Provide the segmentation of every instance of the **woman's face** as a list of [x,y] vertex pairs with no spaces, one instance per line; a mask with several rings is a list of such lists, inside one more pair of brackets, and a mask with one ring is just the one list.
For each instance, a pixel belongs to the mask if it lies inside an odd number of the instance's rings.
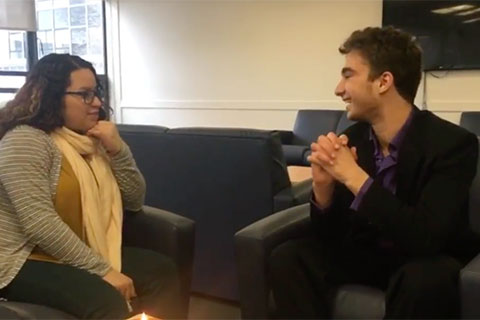
[[[96,89],[97,85],[95,77],[92,71],[88,69],[80,69],[73,71],[70,75],[70,85],[66,90],[64,98],[64,107],[63,111],[64,121],[64,125],[68,128],[79,133],[84,134],[90,129],[96,125],[99,119],[99,112],[102,105],[101,101],[96,95]],[[91,102],[89,104],[89,98],[92,98],[93,93],[94,95]]]

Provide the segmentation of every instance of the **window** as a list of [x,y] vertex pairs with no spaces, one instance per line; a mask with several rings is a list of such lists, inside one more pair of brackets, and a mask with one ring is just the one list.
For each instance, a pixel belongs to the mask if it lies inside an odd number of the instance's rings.
[[27,64],[25,42],[26,32],[21,32],[19,31],[15,32],[3,30],[0,30],[0,71],[27,71]]
[[[51,53],[68,53],[80,56],[93,64],[103,82],[106,82],[105,70],[104,29],[103,0],[36,0],[37,24],[39,30],[35,33],[31,32],[0,30],[0,101],[12,94],[23,84],[28,68],[29,63],[36,61],[42,57]],[[37,49],[35,53],[28,49],[28,43],[36,43]],[[17,80],[20,75],[22,81]]]

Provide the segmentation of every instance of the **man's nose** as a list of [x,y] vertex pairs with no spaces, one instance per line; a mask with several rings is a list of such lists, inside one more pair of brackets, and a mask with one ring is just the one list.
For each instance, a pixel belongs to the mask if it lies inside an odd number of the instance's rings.
[[342,96],[345,90],[344,85],[344,84],[343,80],[340,80],[335,89],[335,95],[338,96]]

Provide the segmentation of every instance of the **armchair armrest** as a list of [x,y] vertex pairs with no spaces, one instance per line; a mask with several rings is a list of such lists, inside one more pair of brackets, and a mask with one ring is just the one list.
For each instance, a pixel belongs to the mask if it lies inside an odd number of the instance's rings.
[[274,195],[274,212],[280,211],[291,207],[309,202],[311,196],[312,190],[312,179],[306,179],[306,180],[293,184],[289,187],[282,190]]
[[282,144],[291,144],[293,139],[293,131],[285,130],[274,130],[279,133],[280,139]]
[[467,319],[471,319],[473,318],[478,319],[480,316],[480,305],[478,299],[480,295],[480,255],[477,255],[474,259],[467,264],[460,272],[460,288],[461,308],[462,318]]
[[310,229],[309,204],[304,204],[299,206],[290,208],[286,210],[278,212],[260,220],[242,229],[235,234],[235,244],[239,286],[240,292],[240,301],[242,313],[242,318],[246,319],[253,318],[261,318],[265,319],[269,317],[268,306],[268,299],[270,290],[270,286],[266,277],[267,265],[268,259],[273,249],[288,240],[304,236]]
[[194,221],[167,211],[147,206],[144,206],[142,212],[126,212],[123,227],[123,245],[145,248],[161,253],[171,258],[175,263],[178,269],[181,287],[182,302],[188,313],[188,302],[192,276],[192,272],[194,248]]
[[282,149],[287,165],[310,166],[310,164],[307,160],[307,158],[310,154],[310,148],[309,146],[297,145],[287,145],[283,144]]

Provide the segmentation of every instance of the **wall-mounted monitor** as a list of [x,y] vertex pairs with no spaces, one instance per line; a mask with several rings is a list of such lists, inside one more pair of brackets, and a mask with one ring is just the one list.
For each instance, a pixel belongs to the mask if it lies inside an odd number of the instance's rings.
[[409,32],[416,36],[424,52],[424,70],[445,70],[480,69],[480,0],[472,1],[455,1],[449,0],[443,1],[421,0],[383,0],[383,15],[382,24],[386,26],[391,25]]

